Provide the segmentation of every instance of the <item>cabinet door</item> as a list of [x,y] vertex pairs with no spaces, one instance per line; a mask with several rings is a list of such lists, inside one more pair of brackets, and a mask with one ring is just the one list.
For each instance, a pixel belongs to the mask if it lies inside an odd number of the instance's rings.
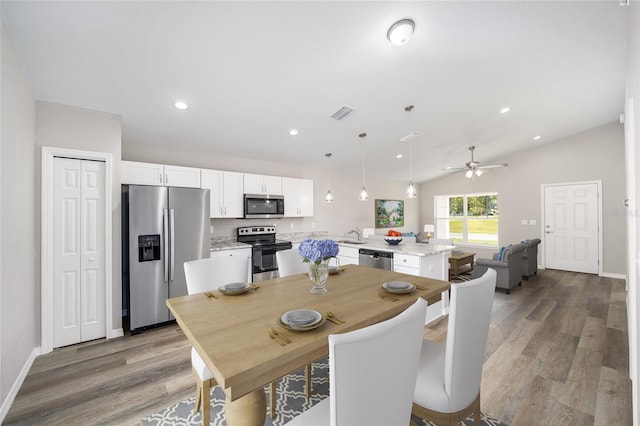
[[313,180],[304,179],[300,179],[298,183],[299,205],[300,212],[300,216],[308,217],[312,217],[314,213],[314,197]]
[[127,161],[121,161],[121,184],[142,185],[152,185],[159,186],[164,185],[164,166],[160,164],[147,163]]
[[263,176],[263,181],[265,189],[265,193],[271,195],[283,195],[282,182],[282,178],[277,176]]
[[165,178],[164,182],[165,186],[180,187],[200,188],[200,169],[188,167],[165,165],[164,168]]
[[288,178],[284,177],[282,180],[282,192],[285,198],[285,217],[298,217],[313,216],[313,180],[304,179]]
[[224,214],[224,217],[233,218],[239,218],[243,217],[243,196],[244,192],[243,187],[243,174],[234,172],[223,172],[223,201],[222,205]]
[[207,170],[203,169],[201,172],[201,188],[210,190],[210,218],[218,218],[223,217],[222,195],[223,191],[222,187],[223,185],[223,172],[215,170]]
[[243,181],[244,187],[244,193],[251,194],[261,194],[266,193],[265,190],[263,180],[263,176],[259,175],[249,174],[245,173]]
[[407,274],[416,276],[420,276],[420,272],[419,268],[413,268],[400,265],[395,264],[397,265],[394,265],[394,270],[395,272]]

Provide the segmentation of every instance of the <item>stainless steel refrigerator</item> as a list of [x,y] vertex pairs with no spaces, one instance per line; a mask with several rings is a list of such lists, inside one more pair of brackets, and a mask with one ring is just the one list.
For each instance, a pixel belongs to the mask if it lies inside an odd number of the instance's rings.
[[122,185],[123,237],[123,314],[128,315],[130,331],[134,334],[146,328],[172,320],[173,318],[165,304],[166,299],[187,294],[183,265],[187,261],[210,257],[210,216],[209,189],[201,189]]

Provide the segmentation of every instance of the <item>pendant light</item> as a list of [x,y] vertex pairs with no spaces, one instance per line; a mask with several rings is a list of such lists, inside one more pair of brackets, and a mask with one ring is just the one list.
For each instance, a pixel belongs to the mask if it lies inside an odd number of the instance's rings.
[[362,143],[361,141],[362,147],[361,146],[362,152],[362,186],[359,197],[359,200],[364,201],[368,200],[368,195],[364,181],[364,138],[368,135],[365,133],[361,133],[358,135],[360,139],[361,137]]
[[[408,186],[406,190],[406,194],[407,198],[412,199],[417,197],[417,191],[412,179],[412,140],[419,135],[415,132],[411,132],[410,134],[401,139],[401,141],[408,141],[410,153],[409,158],[409,177],[410,177]],[[410,126],[411,128],[411,113],[414,107],[412,104],[404,108],[405,112],[409,112],[410,118],[409,117]]]
[[330,187],[331,187],[331,165],[330,158],[332,155],[332,153],[326,153],[325,156],[328,160],[328,190],[325,197],[325,202],[330,203],[332,203],[334,200]]

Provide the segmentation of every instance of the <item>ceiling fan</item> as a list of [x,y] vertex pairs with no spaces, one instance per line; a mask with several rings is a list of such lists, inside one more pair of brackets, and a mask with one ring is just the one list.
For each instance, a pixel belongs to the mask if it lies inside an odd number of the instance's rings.
[[473,155],[474,149],[475,151],[475,146],[471,146],[468,148],[471,152],[471,161],[466,163],[464,167],[447,167],[442,170],[457,171],[461,171],[466,170],[465,177],[470,178],[475,174],[476,176],[480,176],[489,169],[497,168],[502,167],[506,167],[509,165],[506,163],[489,165],[485,165],[481,166],[479,162],[474,160]]

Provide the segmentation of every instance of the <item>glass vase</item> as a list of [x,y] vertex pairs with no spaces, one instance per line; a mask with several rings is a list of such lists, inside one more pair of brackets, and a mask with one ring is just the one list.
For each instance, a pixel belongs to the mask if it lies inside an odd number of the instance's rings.
[[325,283],[328,277],[328,265],[329,259],[323,260],[318,263],[313,262],[309,264],[309,277],[313,285],[310,292],[313,294],[323,294],[327,292],[325,285]]

